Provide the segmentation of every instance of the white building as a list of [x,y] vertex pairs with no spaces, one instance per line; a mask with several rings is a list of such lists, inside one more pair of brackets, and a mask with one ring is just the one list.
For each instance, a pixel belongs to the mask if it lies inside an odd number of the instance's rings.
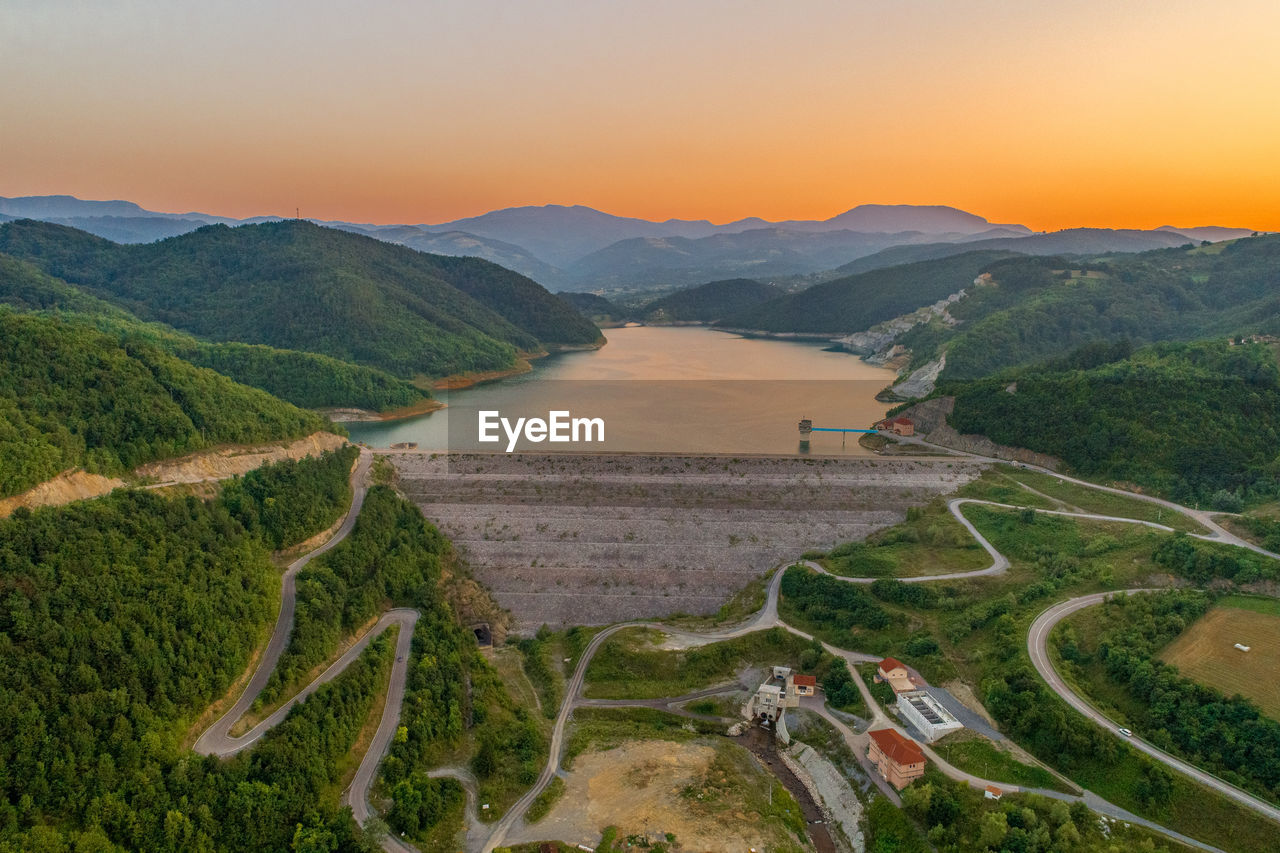
[[910,722],[930,743],[948,733],[965,727],[924,690],[898,693],[897,706],[904,720]]

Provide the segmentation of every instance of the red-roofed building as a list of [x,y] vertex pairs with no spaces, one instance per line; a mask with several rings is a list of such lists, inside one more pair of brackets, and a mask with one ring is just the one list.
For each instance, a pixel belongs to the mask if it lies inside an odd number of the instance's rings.
[[909,418],[901,417],[895,418],[887,418],[875,423],[872,427],[878,431],[885,431],[892,432],[898,435],[909,436],[914,435],[914,423]]
[[984,789],[984,796],[988,799],[1000,800],[1002,798],[1003,792],[1000,788],[992,785],[987,785]]
[[882,777],[898,790],[903,789],[915,779],[923,775],[925,766],[925,757],[919,746],[892,728],[869,732],[870,741],[868,757],[876,766]]
[[797,674],[789,677],[788,693],[797,697],[806,696],[813,696],[816,692],[816,676],[808,675]]
[[908,692],[917,689],[910,679],[909,671],[903,663],[892,657],[887,657],[880,661],[875,678],[877,682],[888,682],[896,693]]

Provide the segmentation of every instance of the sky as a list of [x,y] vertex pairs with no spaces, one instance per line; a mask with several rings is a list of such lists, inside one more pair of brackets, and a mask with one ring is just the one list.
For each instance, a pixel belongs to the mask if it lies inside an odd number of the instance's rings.
[[72,0],[0,0],[0,196],[71,194],[82,198],[127,199],[154,210],[243,216],[274,214],[377,223],[436,223],[521,204],[585,204],[614,214],[657,219],[824,219],[861,203],[945,204],[1038,229],[1217,224],[1280,231],[1280,4],[1274,0],[982,2],[927,0],[811,2],[423,0],[344,2]]

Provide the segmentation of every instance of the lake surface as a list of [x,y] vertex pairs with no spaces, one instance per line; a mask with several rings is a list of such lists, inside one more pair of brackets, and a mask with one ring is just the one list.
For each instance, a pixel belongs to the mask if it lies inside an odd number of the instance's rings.
[[[599,350],[556,354],[536,361],[532,372],[465,389],[437,392],[447,409],[400,421],[347,423],[352,440],[383,448],[399,442],[417,442],[420,450],[504,450],[509,442],[499,427],[497,444],[478,441],[480,411],[498,411],[513,424],[520,417],[546,419],[552,410],[571,412],[573,417],[600,418],[604,423],[604,442],[560,444],[519,441],[518,451],[583,451],[799,454],[798,420],[811,417],[816,427],[866,428],[883,416],[888,406],[875,400],[876,393],[895,380],[894,371],[869,365],[851,354],[826,351],[823,344],[746,338],[700,327],[636,327],[605,330],[609,343]],[[815,433],[808,451],[815,455],[868,455],[851,434],[843,444],[840,433]]]

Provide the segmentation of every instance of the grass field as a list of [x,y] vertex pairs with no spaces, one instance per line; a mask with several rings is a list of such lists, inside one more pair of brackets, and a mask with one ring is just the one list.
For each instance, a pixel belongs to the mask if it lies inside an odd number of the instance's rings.
[[1183,514],[1146,501],[1078,485],[1054,476],[1010,467],[1001,469],[1001,473],[1053,498],[1081,509],[1087,512],[1155,522],[1180,530],[1199,533],[1207,532],[1200,524]]
[[989,779],[993,779],[1025,786],[1050,789],[1073,793],[1066,785],[1042,767],[1024,764],[1008,752],[998,747],[984,737],[966,729],[949,735],[931,747],[948,762],[961,770]]
[[[951,514],[945,501],[938,499],[922,507],[911,507],[904,522],[868,536],[865,542],[846,543],[834,549],[820,561],[829,572],[848,577],[906,577],[980,569],[989,565],[990,559],[986,553]],[[1030,499],[1036,496],[1025,493]]]
[[[1182,674],[1199,682],[1216,688],[1228,696],[1239,694],[1253,701],[1265,714],[1280,720],[1280,680],[1275,676],[1280,670],[1280,603],[1239,597],[1225,600],[1245,603],[1250,609],[1219,604],[1185,631],[1161,653],[1161,660],[1177,666]],[[1251,648],[1245,653],[1233,647],[1236,642]]]

